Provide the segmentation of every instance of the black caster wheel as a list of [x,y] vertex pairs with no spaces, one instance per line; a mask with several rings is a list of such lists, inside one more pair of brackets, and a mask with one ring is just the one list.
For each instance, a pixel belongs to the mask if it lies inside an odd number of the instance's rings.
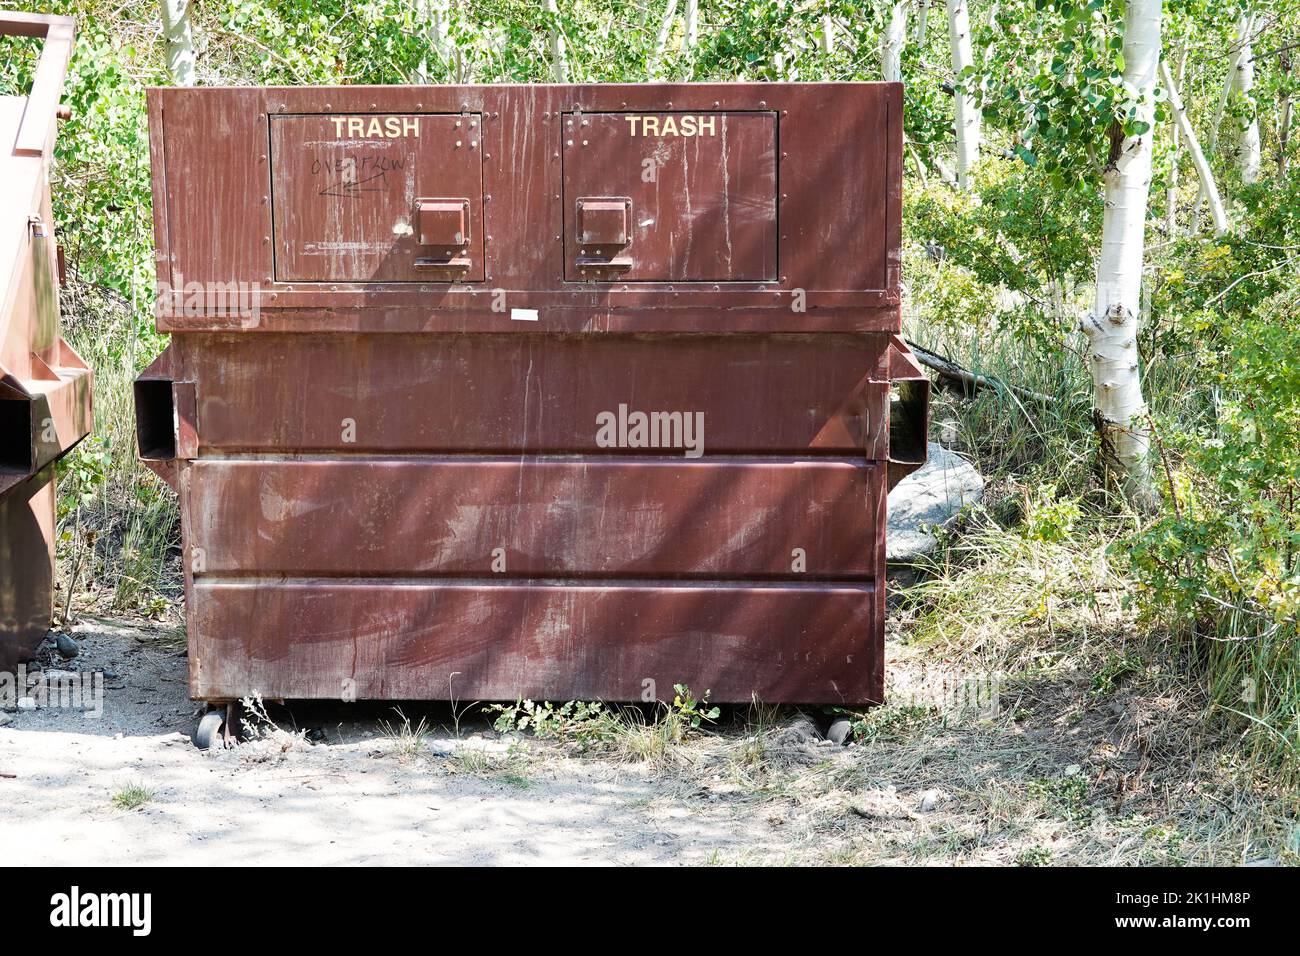
[[193,740],[198,750],[219,749],[225,746],[225,710],[211,710],[202,716],[194,734]]
[[845,745],[850,739],[852,735],[852,722],[846,718],[838,718],[831,723],[826,735],[826,738],[841,746]]

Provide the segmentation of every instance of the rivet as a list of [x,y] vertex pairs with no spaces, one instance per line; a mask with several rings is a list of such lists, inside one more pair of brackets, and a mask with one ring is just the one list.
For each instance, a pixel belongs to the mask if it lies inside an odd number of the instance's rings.
[[463,145],[461,140],[456,140],[454,146],[455,144],[455,148],[459,148]]
[[456,120],[454,124],[455,128],[460,128],[462,124],[460,120]]
[[759,101],[759,105],[758,103],[760,109],[766,108],[767,104],[768,103],[764,100],[765,101]]
[[568,147],[572,147],[573,145],[573,141],[574,140],[570,139],[566,141],[566,146]]
[[324,105],[324,109],[327,113],[328,112],[332,110],[332,108],[331,104],[327,103],[325,104]]

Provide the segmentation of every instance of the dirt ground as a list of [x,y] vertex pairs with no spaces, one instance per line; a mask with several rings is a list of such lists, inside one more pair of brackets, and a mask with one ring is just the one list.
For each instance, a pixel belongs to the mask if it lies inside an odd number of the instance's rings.
[[[858,725],[858,741],[844,747],[819,739],[807,717],[790,710],[725,712],[713,732],[694,736],[650,763],[619,751],[580,753],[569,743],[497,736],[484,716],[455,717],[447,708],[404,708],[412,724],[425,719],[431,734],[396,733],[401,724],[390,706],[330,704],[270,710],[278,730],[231,750],[199,752],[189,740],[198,713],[187,697],[184,646],[175,629],[103,620],[82,622],[72,632],[82,652],[68,664],[49,657],[46,666],[107,674],[104,714],[96,719],[68,709],[9,710],[0,716],[0,840],[10,861],[31,864],[737,864],[854,863],[1023,864],[1290,863],[1300,840],[1293,809],[1235,783],[1215,742],[1192,731],[1175,703],[1134,693],[1091,708],[1068,681],[1018,688],[991,719],[967,719],[913,703],[876,709]],[[924,666],[894,639],[889,652],[897,673]],[[829,717],[811,714],[823,730]]]

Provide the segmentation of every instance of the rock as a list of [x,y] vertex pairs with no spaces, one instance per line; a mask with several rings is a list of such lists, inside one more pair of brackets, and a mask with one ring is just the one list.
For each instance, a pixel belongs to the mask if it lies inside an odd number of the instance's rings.
[[0,711],[0,728],[12,722],[13,718],[7,713],[3,711]]
[[921,812],[932,812],[945,797],[941,791],[932,789],[923,792],[920,797],[920,807]]
[[434,756],[441,757],[449,757],[454,756],[457,748],[458,741],[454,740],[435,740],[430,743],[429,747],[430,751]]
[[25,696],[18,699],[17,704],[17,709],[27,711],[35,710],[37,707],[37,703],[34,698]]
[[780,746],[804,746],[814,744],[823,739],[814,722],[806,717],[800,717],[787,726],[778,731],[774,738],[774,743]]
[[931,529],[944,527],[967,505],[981,500],[984,488],[984,479],[968,461],[937,443],[931,442],[928,447],[928,460],[924,466],[900,482],[888,495],[887,561],[892,562],[907,562],[927,553],[936,546],[936,537]]
[[849,739],[852,734],[852,722],[847,718],[838,718],[831,723],[826,735],[827,739],[839,745],[844,745]]
[[78,656],[80,652],[80,648],[77,642],[68,635],[60,633],[56,639],[56,649],[59,655],[66,660],[70,660]]

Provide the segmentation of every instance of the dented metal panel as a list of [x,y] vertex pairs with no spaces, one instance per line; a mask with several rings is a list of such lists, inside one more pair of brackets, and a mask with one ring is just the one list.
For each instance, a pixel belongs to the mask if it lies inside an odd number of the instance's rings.
[[53,609],[55,511],[54,464],[91,429],[91,372],[61,336],[58,296],[59,256],[54,236],[49,177],[57,107],[71,49],[73,23],[67,18],[0,12],[0,34],[45,38],[32,89],[27,97],[0,97],[0,180],[6,184],[0,199],[0,672],[28,659],[47,633]]
[[862,704],[883,698],[885,491],[920,460],[928,384],[907,361],[898,333],[901,89],[888,83],[151,90],[149,95],[161,303],[158,328],[173,333],[170,346],[136,383],[141,454],[181,495],[192,696],[221,701],[259,691],[267,697],[644,699],[684,682],[716,700]]

